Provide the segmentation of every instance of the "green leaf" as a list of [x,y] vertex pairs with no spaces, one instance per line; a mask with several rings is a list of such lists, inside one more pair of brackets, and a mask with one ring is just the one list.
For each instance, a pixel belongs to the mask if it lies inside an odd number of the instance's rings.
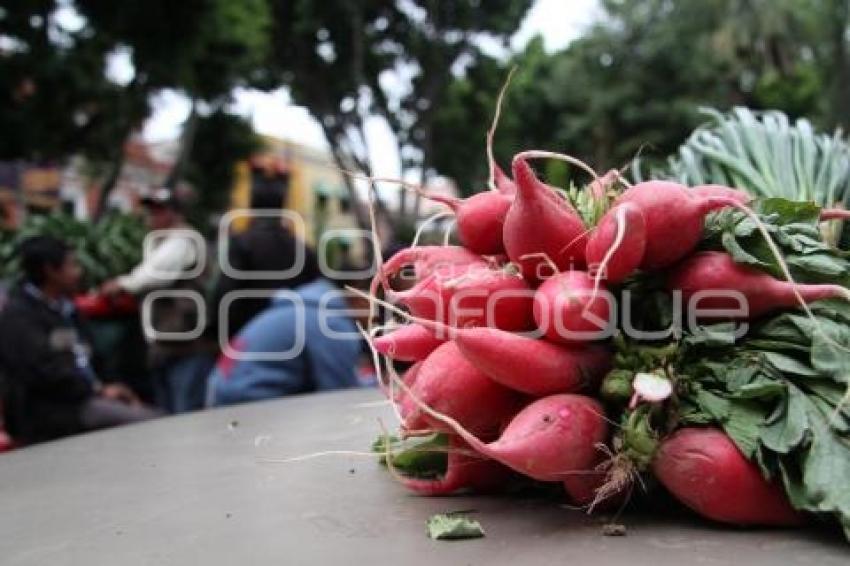
[[807,413],[811,424],[812,436],[811,447],[803,459],[803,481],[809,510],[835,514],[847,532],[850,533],[850,484],[847,480],[850,476],[850,442],[846,439],[834,434],[822,412],[810,402],[807,408]]
[[767,362],[774,366],[778,370],[783,373],[796,375],[806,377],[815,377],[820,374],[809,365],[805,364],[794,358],[777,352],[766,351],[762,353]]
[[782,454],[786,454],[799,445],[804,439],[808,426],[805,395],[795,387],[790,387],[782,409],[781,417],[771,424],[764,427],[761,437],[761,442],[772,451]]
[[428,519],[427,526],[429,537],[436,540],[455,540],[476,538],[480,538],[485,536],[484,530],[478,521],[460,515],[446,514],[435,514]]
[[380,463],[386,465],[386,449],[388,441],[394,468],[405,476],[426,479],[436,478],[446,473],[447,465],[447,458],[448,436],[444,434],[436,434],[429,438],[403,442],[394,436],[386,437],[381,435],[373,443],[372,448],[374,452],[385,454],[380,458]]
[[800,201],[794,201],[782,198],[769,198],[756,200],[753,207],[757,212],[766,215],[776,215],[780,224],[785,224],[806,223],[814,225],[818,222],[821,207],[812,202]]
[[729,417],[731,401],[705,390],[700,390],[696,397],[697,402],[699,406],[704,412],[720,422],[724,421]]
[[759,404],[746,400],[736,400],[730,404],[727,418],[722,424],[725,431],[745,455],[752,459],[758,449],[761,432],[761,428],[767,417],[767,411]]

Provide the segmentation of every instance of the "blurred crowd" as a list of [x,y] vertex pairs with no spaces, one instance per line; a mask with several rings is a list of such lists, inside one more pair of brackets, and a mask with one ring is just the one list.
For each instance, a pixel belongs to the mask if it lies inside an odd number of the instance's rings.
[[[22,275],[6,289],[0,308],[0,418],[6,434],[5,445],[22,446],[79,433],[212,407],[276,398],[288,395],[370,385],[374,379],[357,326],[368,318],[368,303],[348,288],[368,288],[367,270],[349,258],[332,279],[320,270],[317,254],[280,219],[284,194],[271,188],[253,192],[248,229],[228,234],[220,257],[208,257],[206,241],[185,220],[183,205],[171,190],[163,188],[147,193],[141,203],[149,232],[142,260],[134,269],[102,284],[96,291],[81,295],[82,269],[69,242],[50,236],[34,236],[21,242],[18,252]],[[98,348],[98,324],[116,314],[133,321],[131,332]]]

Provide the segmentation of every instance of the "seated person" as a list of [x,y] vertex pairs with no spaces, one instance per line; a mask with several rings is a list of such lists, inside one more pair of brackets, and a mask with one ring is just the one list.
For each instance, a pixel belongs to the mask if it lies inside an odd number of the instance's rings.
[[359,386],[358,367],[363,344],[356,327],[355,318],[363,324],[368,318],[368,301],[321,277],[292,291],[280,291],[269,307],[248,323],[229,344],[236,353],[235,359],[223,354],[210,377],[210,404],[225,405],[273,398],[300,393],[346,388]]
[[143,406],[129,388],[119,383],[105,384],[98,379],[92,365],[90,344],[71,300],[79,285],[81,269],[71,248],[58,239],[47,236],[37,236],[23,241],[20,251],[24,279],[11,292],[8,302],[0,315],[0,370],[5,382],[4,402],[6,427],[16,441],[25,444],[49,440],[76,433],[154,418],[157,413]]

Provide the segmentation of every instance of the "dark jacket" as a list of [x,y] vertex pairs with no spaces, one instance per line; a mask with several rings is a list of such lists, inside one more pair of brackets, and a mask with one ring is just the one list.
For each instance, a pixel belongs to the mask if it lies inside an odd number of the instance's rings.
[[[246,232],[230,238],[228,242],[228,262],[233,269],[248,272],[283,272],[295,266],[297,248],[303,247],[303,269],[289,277],[256,278],[249,275],[242,277],[234,277],[222,272],[213,294],[213,301],[210,313],[217,333],[218,325],[223,323],[218,317],[222,299],[231,291],[293,289],[316,279],[320,272],[315,252],[287,229],[279,224],[278,219],[266,219],[256,218]],[[227,331],[228,338],[235,336],[247,323],[270,305],[270,296],[264,297],[241,298],[232,303],[228,310]]]
[[3,377],[6,427],[14,438],[25,443],[47,440],[79,432],[81,428],[79,417],[80,405],[94,394],[97,381],[88,361],[86,349],[90,353],[90,341],[76,313],[69,308],[63,310],[19,286],[12,293],[0,316],[0,373]]

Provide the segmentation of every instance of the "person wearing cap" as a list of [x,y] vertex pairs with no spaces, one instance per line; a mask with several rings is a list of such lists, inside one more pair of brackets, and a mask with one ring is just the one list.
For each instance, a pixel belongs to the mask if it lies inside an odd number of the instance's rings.
[[166,188],[161,188],[144,195],[141,200],[148,228],[156,232],[151,249],[147,250],[141,263],[128,273],[106,282],[100,291],[110,296],[125,291],[141,298],[155,291],[176,291],[181,294],[159,296],[149,302],[150,314],[145,333],[150,342],[148,356],[153,378],[156,404],[168,413],[181,413],[203,407],[205,396],[205,378],[214,361],[210,346],[194,332],[205,319],[204,291],[202,282],[205,259],[204,239],[185,221],[181,204],[172,191]]

